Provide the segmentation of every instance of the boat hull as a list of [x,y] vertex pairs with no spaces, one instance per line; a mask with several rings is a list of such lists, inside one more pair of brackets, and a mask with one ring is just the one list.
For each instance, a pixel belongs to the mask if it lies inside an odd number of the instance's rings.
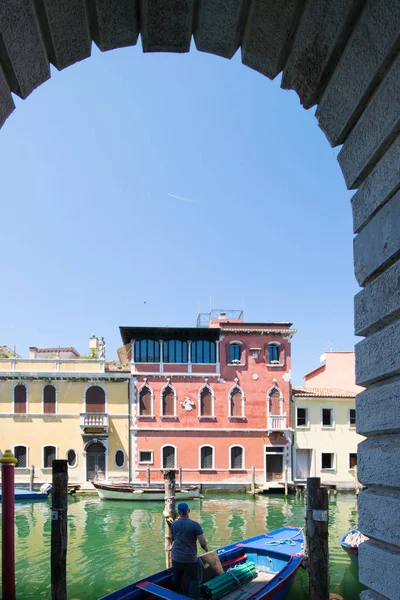
[[353,546],[344,541],[349,533],[354,533],[358,530],[351,530],[353,531],[348,532],[343,536],[340,539],[340,543],[341,545],[343,550],[347,553],[350,558],[352,563],[358,568],[358,546]]
[[[147,491],[149,490],[132,487],[117,489],[117,486],[111,488],[110,486],[100,485],[93,482],[99,496],[103,500],[141,501],[165,501],[165,494],[164,489]],[[180,500],[202,498],[199,487],[196,487],[191,490],[183,491],[177,490],[175,494],[176,500]]]

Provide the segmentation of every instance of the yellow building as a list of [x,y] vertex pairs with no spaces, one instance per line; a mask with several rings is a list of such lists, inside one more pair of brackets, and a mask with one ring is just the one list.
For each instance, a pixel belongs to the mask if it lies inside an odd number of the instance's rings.
[[130,412],[130,370],[106,364],[104,358],[95,358],[98,352],[93,350],[90,358],[82,358],[74,348],[50,348],[42,349],[31,347],[29,359],[13,356],[0,358],[0,449],[11,448],[19,461],[16,468],[16,483],[28,483],[32,465],[35,473],[35,485],[51,481],[51,463],[54,458],[68,459],[69,468],[69,482],[74,483],[83,483],[95,478],[129,478],[130,438],[129,434]]

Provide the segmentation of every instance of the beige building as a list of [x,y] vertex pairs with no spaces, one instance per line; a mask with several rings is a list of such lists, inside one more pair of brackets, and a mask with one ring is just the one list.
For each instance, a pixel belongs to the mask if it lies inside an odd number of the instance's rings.
[[98,358],[98,351],[92,348],[90,357],[81,357],[74,348],[39,348],[31,347],[29,359],[12,356],[0,358],[0,451],[10,447],[18,459],[16,470],[16,483],[26,483],[29,479],[32,465],[35,472],[35,485],[51,480],[51,463],[54,458],[66,458],[69,465],[69,482],[74,483],[83,483],[94,478],[129,478],[129,445],[130,373],[106,363],[105,358]]

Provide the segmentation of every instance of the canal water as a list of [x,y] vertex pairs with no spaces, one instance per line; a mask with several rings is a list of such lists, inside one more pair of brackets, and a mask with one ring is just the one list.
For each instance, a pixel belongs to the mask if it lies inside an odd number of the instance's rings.
[[[94,600],[131,582],[164,568],[163,503],[102,501],[94,496],[69,497],[68,517],[69,533],[67,566],[68,600]],[[192,517],[202,523],[210,550],[286,525],[304,527],[305,509],[304,500],[294,496],[285,497],[279,495],[261,496],[254,499],[244,494],[210,494],[203,500],[191,501]],[[19,600],[50,599],[50,540],[51,526],[50,501],[38,503],[22,504],[16,507],[16,564],[17,596]],[[331,591],[343,596],[344,600],[356,600],[363,587],[358,583],[357,571],[339,545],[338,538],[356,525],[357,518],[355,494],[344,493],[330,499],[329,527]],[[308,600],[307,573],[300,570],[287,600]]]

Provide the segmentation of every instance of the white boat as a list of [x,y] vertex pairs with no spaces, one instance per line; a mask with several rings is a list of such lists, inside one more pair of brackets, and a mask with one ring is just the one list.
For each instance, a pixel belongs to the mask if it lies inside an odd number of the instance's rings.
[[[92,481],[93,486],[95,487],[99,496],[103,500],[114,500],[137,501],[154,501],[165,500],[165,494],[164,487],[145,487],[138,484],[127,484]],[[176,488],[175,496],[176,500],[181,500],[198,498],[202,498],[199,486],[186,486],[188,487]]]

